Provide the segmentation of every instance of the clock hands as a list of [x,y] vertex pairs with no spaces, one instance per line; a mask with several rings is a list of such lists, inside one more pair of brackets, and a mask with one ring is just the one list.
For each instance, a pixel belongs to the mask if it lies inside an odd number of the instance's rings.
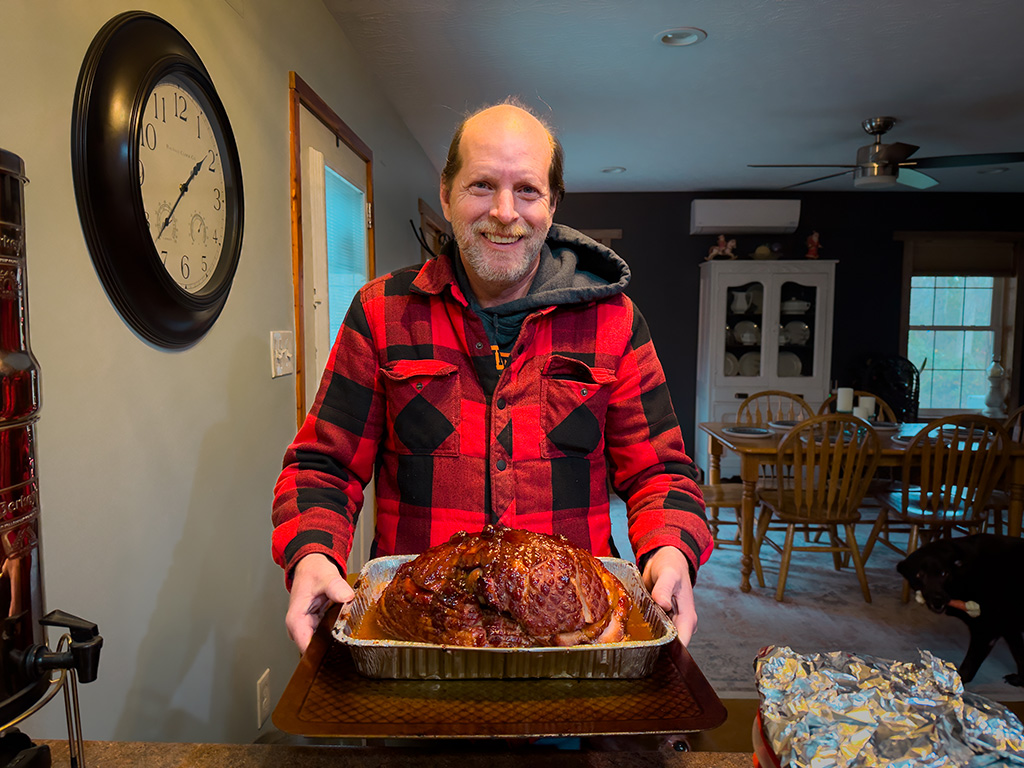
[[200,161],[196,163],[187,179],[179,187],[179,195],[163,222],[159,231],[156,239],[159,239],[163,232],[168,226],[176,208],[187,191],[192,180],[197,176],[206,157],[205,156]]

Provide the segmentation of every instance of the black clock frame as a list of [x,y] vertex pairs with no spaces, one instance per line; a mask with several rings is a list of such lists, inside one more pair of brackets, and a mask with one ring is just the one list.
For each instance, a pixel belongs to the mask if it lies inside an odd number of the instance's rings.
[[[240,160],[229,120],[210,77],[195,50],[172,25],[151,13],[132,11],[111,18],[97,34],[86,55],[77,84],[72,125],[71,153],[74,185],[80,218],[93,263],[107,294],[125,321],[146,339],[164,348],[179,349],[193,345],[210,329],[224,307],[238,264],[241,249],[244,212]],[[188,79],[204,94],[212,109],[211,119],[221,131],[227,215],[221,255],[210,281],[194,295],[181,288],[163,268],[149,231],[138,181],[140,129],[148,96],[159,80],[171,74]]]

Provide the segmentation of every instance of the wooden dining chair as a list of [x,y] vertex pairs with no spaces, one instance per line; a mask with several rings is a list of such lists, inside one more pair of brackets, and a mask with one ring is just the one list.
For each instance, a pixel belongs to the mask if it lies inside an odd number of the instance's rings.
[[[999,479],[987,505],[988,516],[986,526],[997,534],[1001,534],[1003,529],[1003,517],[1008,511],[1010,499],[1009,483],[1010,485],[1009,468],[1006,468]],[[1019,445],[1024,445],[1024,404],[1010,412],[1002,424],[1006,430],[1011,441]]]
[[[841,555],[846,553],[852,561],[866,602],[872,601],[855,534],[855,525],[860,518],[858,507],[880,460],[880,441],[876,432],[862,420],[849,414],[828,414],[809,418],[790,430],[779,443],[775,463],[778,476],[787,478],[787,482],[758,492],[762,510],[759,516],[753,551],[755,570],[760,570],[760,549],[765,542],[782,554],[775,600],[782,602],[793,552],[831,552],[836,570],[841,568]],[[805,543],[798,544],[795,535],[797,526],[806,531],[821,531],[828,536],[827,542],[816,542],[805,536]],[[767,535],[774,520],[786,526],[784,545],[780,546]],[[839,535],[841,526],[846,536]]]
[[[703,484],[699,486],[703,496],[708,525],[714,545],[717,549],[727,545],[739,546],[742,542],[740,525],[742,502],[742,483],[729,482],[714,484]],[[726,518],[721,515],[722,509],[732,509],[734,514],[731,518]],[[732,535],[726,536],[723,531],[723,526],[734,531]]]
[[[950,536],[955,532],[977,533],[984,528],[987,505],[995,484],[1008,463],[1010,438],[1000,421],[977,414],[963,414],[932,420],[911,440],[903,456],[900,487],[876,496],[882,507],[865,545],[862,559],[866,562],[876,542],[881,542],[900,554],[907,555],[937,537]],[[908,537],[906,547],[901,547],[891,539],[894,532],[905,532]],[[909,600],[909,585],[904,583],[903,602]]]
[[[743,488],[741,483],[725,483],[701,485],[710,530],[716,546],[739,545],[741,540],[740,524]],[[813,410],[800,396],[780,390],[765,390],[746,397],[739,405],[736,420],[740,425],[763,426],[775,420],[800,420],[813,416]],[[763,487],[774,486],[776,482],[773,468],[768,471],[762,467],[762,476],[759,486]],[[727,537],[722,534],[723,526],[735,530],[735,535]],[[732,509],[733,515],[728,519],[720,513],[725,509]],[[756,575],[760,584],[764,585],[763,576],[758,569]]]
[[[894,487],[895,479],[892,467],[882,467],[874,478],[864,499],[864,507],[874,509],[878,507],[873,498],[879,493],[883,493]],[[863,390],[854,390],[854,398],[871,397],[875,398],[875,409],[874,416],[876,422],[888,422],[894,425],[898,421],[894,411],[883,399],[871,392]],[[822,404],[817,411],[819,415],[835,412],[838,394],[831,394]],[[869,518],[861,523],[863,527],[873,521]]]
[[736,420],[738,424],[764,426],[773,421],[799,421],[815,416],[814,411],[801,396],[781,390],[765,390],[753,394],[745,398],[738,407]]
[[[855,398],[866,397],[873,397],[875,400],[875,411],[874,415],[876,420],[885,422],[896,423],[897,421],[894,411],[885,401],[876,395],[867,391],[855,390],[854,393]],[[822,415],[835,412],[837,396],[837,394],[832,394],[821,405],[818,410],[818,415]]]

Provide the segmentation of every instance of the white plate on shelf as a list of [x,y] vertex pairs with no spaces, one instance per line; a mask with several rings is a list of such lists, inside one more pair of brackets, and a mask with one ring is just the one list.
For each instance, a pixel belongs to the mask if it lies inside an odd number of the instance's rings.
[[765,438],[771,436],[772,432],[768,429],[760,427],[744,426],[736,426],[734,427],[725,427],[722,431],[733,436],[749,438]]
[[749,352],[739,357],[739,375],[744,376],[760,376],[760,363],[761,357],[759,352]]
[[798,355],[788,351],[783,351],[779,353],[778,362],[778,375],[782,377],[793,377],[800,376],[802,369],[802,363]]
[[734,337],[739,344],[746,346],[750,346],[759,345],[761,338],[761,333],[759,328],[755,322],[745,320],[736,324],[733,330]]
[[805,323],[801,321],[791,321],[784,326],[784,331],[788,338],[788,343],[801,346],[806,344],[810,338],[810,327]]
[[734,376],[739,374],[739,362],[734,354],[728,352],[725,354],[724,367],[724,376]]

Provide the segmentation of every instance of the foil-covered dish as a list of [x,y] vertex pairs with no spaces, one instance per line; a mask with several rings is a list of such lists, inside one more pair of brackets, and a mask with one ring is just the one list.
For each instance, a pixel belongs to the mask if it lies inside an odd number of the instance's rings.
[[401,565],[415,556],[399,555],[372,559],[360,570],[354,601],[339,616],[332,630],[333,638],[350,649],[357,671],[368,677],[390,679],[588,678],[599,679],[641,678],[651,674],[663,646],[677,639],[676,629],[664,611],[650,598],[635,564],[618,558],[602,557],[597,559],[619,580],[634,602],[635,608],[650,631],[650,638],[564,647],[496,648],[466,647],[360,636],[361,623],[371,617],[379,598]]
[[771,762],[784,768],[867,768],[877,766],[944,768],[981,768],[985,766],[1024,766],[1024,727],[1012,711],[997,703],[966,691],[954,665],[922,650],[917,662],[894,661],[840,651],[802,655],[787,647],[769,646],[761,650],[753,665],[761,705],[754,731],[755,753],[760,747],[768,749]]

